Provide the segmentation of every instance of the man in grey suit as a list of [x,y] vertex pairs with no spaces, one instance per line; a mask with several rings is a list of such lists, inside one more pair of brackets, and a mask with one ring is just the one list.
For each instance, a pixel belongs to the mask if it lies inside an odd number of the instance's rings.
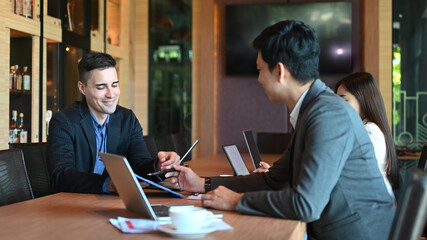
[[200,178],[191,169],[180,166],[171,166],[178,171],[166,174],[176,185],[187,191],[206,193],[202,195],[203,206],[224,210],[234,210],[246,214],[266,216],[306,221],[309,239],[387,239],[394,213],[394,201],[389,195],[376,162],[373,146],[360,118],[352,107],[335,94],[318,79],[319,47],[316,34],[312,28],[299,21],[283,21],[265,29],[252,43],[258,50],[257,67],[259,71],[258,79],[271,101],[285,103],[291,111],[290,120],[295,130],[289,148],[279,160],[265,173],[260,173],[248,176]]

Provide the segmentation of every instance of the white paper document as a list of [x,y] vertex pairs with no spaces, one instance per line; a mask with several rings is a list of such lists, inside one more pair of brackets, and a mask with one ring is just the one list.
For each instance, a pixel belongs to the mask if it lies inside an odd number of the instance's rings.
[[[142,219],[126,218],[122,217],[118,217],[117,219],[110,218],[110,223],[115,227],[124,233],[148,233],[152,232],[157,231],[160,224],[168,224],[171,222],[158,222],[154,220]],[[221,219],[217,219],[210,224],[210,225],[215,227],[215,231],[233,230],[233,229],[230,225],[226,223]]]

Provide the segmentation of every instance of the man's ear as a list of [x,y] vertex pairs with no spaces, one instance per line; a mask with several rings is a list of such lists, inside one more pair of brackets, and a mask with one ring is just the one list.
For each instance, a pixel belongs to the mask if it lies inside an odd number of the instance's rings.
[[277,70],[277,74],[278,74],[277,76],[280,81],[283,79],[287,78],[289,74],[289,72],[285,65],[283,63],[279,62],[278,62],[276,66]]
[[85,95],[84,91],[85,87],[85,85],[80,81],[78,81],[77,86],[80,92],[84,95]]

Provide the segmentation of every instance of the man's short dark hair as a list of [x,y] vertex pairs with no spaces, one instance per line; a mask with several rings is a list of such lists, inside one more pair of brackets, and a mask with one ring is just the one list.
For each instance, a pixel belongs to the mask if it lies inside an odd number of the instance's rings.
[[303,85],[313,79],[319,78],[319,69],[318,71],[320,49],[316,33],[313,28],[300,21],[289,20],[285,20],[268,27],[257,37],[253,40],[253,46],[260,52],[263,59],[269,66],[271,72],[277,64],[279,62],[283,63],[294,77]]
[[91,52],[87,54],[79,61],[78,68],[80,81],[85,85],[87,84],[87,81],[89,77],[89,74],[92,70],[97,69],[102,70],[113,67],[115,68],[116,66],[116,62],[114,58],[110,55],[105,53],[99,52]]

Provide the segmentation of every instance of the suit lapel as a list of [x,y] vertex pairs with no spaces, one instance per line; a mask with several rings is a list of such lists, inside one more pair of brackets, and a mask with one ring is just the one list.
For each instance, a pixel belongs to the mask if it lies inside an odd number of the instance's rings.
[[81,119],[80,123],[82,127],[90,147],[92,159],[92,167],[91,172],[93,172],[94,164],[95,166],[96,156],[96,151],[97,151],[96,147],[96,143],[95,132],[93,124],[89,110],[85,99],[83,99],[80,103],[79,108],[80,114],[82,119]]
[[293,187],[293,177],[294,161],[294,157],[295,139],[296,131],[293,131],[291,136],[289,152],[289,158],[288,156],[289,162],[289,185],[292,189]]
[[290,181],[290,186],[293,187],[293,181],[294,161],[294,153],[295,147],[299,147],[295,145],[295,140],[299,131],[303,126],[302,125],[304,121],[305,116],[305,111],[308,107],[313,101],[316,98],[320,95],[320,93],[326,89],[326,86],[321,80],[317,79],[315,80],[314,80],[304,99],[298,114],[298,119],[294,130],[291,139],[291,143],[289,153],[289,166],[291,170],[288,172],[290,172],[289,177],[290,175],[289,183]]
[[120,141],[121,128],[117,126],[121,126],[119,122],[120,120],[118,116],[114,113],[110,115],[109,126],[108,125],[107,132],[107,151],[111,153],[121,154],[118,151],[117,146],[118,148]]

